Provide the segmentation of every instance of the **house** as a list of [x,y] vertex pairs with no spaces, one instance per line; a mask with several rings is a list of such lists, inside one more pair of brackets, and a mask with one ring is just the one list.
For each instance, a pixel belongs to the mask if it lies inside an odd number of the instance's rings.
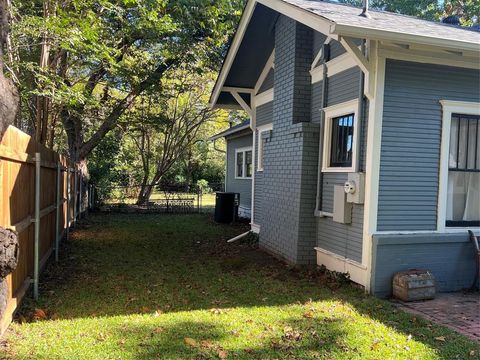
[[395,272],[413,268],[433,271],[439,291],[453,291],[471,286],[474,279],[475,261],[474,249],[468,238],[467,229],[480,232],[480,33],[457,26],[422,20],[397,14],[369,10],[366,17],[359,8],[323,1],[295,0],[248,0],[211,96],[211,106],[244,109],[249,115],[252,132],[253,164],[251,216],[251,229],[259,233],[261,247],[291,264],[322,264],[332,270],[349,273],[352,280],[378,296],[388,296],[391,292],[391,281]]
[[252,131],[250,127],[250,120],[232,127],[210,138],[211,141],[216,141],[217,139],[224,138],[226,142],[226,160],[225,183],[225,192],[234,192],[240,194],[239,215],[241,217],[251,219],[252,188],[253,166]]

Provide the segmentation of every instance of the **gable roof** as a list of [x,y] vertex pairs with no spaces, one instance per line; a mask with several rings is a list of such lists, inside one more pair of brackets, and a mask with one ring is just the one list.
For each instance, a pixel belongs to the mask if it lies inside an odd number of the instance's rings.
[[210,141],[217,140],[217,139],[233,135],[247,129],[250,129],[250,122],[251,121],[247,120],[243,122],[217,134],[209,138]]
[[414,42],[424,43],[441,46],[451,46],[456,49],[465,48],[465,50],[480,50],[480,32],[468,28],[426,20],[391,12],[373,10],[369,10],[370,18],[359,16],[361,9],[349,5],[332,3],[326,1],[310,0],[280,0],[284,2],[312,13],[332,22],[331,33],[347,36],[355,36],[362,35],[367,38],[383,40],[388,39],[397,40],[410,38]]
[[[254,62],[250,51],[253,43],[262,45],[270,50],[273,45],[272,41],[273,29],[276,18],[273,14],[283,14],[337,40],[342,36],[435,46],[449,50],[462,51],[473,51],[478,54],[480,50],[480,32],[439,22],[434,22],[390,12],[370,10],[370,18],[359,16],[362,9],[348,5],[319,0],[249,0],[246,5],[236,33],[227,54],[210,99],[210,103],[213,107],[217,104],[228,104],[227,98],[232,95],[227,91],[222,91],[222,87],[241,87],[248,91],[254,87],[246,83],[252,80],[244,76],[248,73],[253,74],[252,68],[259,69],[258,63],[265,64],[267,59],[265,54],[260,55]],[[247,57],[249,61],[239,61]],[[260,25],[264,30],[258,31]],[[230,99],[230,106],[234,99]],[[243,79],[243,84],[238,80]]]

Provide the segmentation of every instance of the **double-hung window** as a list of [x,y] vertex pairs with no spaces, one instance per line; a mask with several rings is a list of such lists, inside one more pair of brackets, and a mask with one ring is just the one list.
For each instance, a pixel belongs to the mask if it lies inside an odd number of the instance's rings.
[[446,227],[463,227],[480,226],[480,115],[472,115],[457,113],[452,113],[451,118],[450,139],[448,159],[448,184],[446,218]]
[[324,109],[324,128],[323,151],[323,161],[322,172],[355,172],[356,168],[358,139],[357,118],[358,104],[358,100],[353,100],[348,102],[328,107]]
[[252,177],[253,169],[253,165],[252,148],[250,147],[248,148],[241,148],[236,150],[235,155],[235,177],[238,179],[248,179]]
[[441,100],[443,114],[442,123],[442,133],[439,181],[437,224],[437,229],[441,231],[447,228],[459,228],[459,232],[466,228],[480,227],[480,103],[448,100]]

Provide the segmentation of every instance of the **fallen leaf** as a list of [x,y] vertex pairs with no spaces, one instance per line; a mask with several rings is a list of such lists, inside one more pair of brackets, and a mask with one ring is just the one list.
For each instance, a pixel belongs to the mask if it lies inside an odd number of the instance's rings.
[[445,336],[438,336],[440,337],[435,337],[435,340],[443,342],[447,341],[446,340]]
[[227,352],[223,350],[219,350],[218,353],[218,357],[221,359],[226,359],[228,355],[228,353]]
[[305,318],[309,318],[309,319],[314,317],[314,315],[312,311],[308,311],[304,313],[303,316]]
[[156,317],[160,316],[162,314],[162,310],[158,309],[154,312],[153,316]]
[[192,338],[187,337],[185,338],[184,339],[185,344],[186,344],[192,347],[197,347],[197,341]]
[[476,351],[472,350],[469,352],[469,356],[471,357],[475,356],[475,352]]
[[33,317],[34,320],[45,320],[47,317],[46,311],[42,309],[38,308],[36,309],[35,309]]
[[245,352],[250,354],[253,353],[253,349],[249,348],[245,348],[244,351]]
[[156,328],[152,331],[157,334],[161,333],[162,331],[163,333],[163,328],[159,327]]

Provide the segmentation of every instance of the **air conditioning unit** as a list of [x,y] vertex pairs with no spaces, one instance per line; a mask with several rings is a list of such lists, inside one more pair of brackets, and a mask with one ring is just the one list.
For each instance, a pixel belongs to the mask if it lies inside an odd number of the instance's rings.
[[352,214],[352,204],[346,201],[347,195],[344,189],[344,186],[340,185],[334,185],[334,193],[333,216],[333,221],[340,223],[347,224],[351,224]]

